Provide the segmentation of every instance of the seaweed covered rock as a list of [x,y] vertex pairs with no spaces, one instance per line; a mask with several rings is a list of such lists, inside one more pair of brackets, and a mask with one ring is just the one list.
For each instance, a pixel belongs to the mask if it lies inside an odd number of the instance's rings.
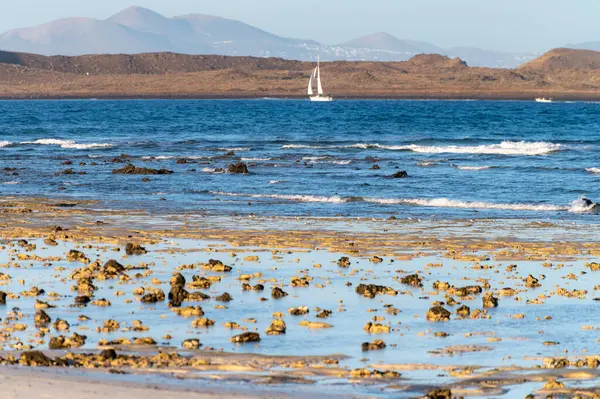
[[348,268],[351,264],[350,259],[347,257],[341,257],[337,262],[337,264],[339,267]]
[[362,351],[366,351],[381,350],[386,348],[386,345],[384,341],[379,339],[371,342],[366,342],[361,345]]
[[401,178],[406,178],[408,177],[408,173],[405,171],[399,171],[390,176],[390,178],[396,179]]
[[60,336],[51,338],[49,344],[49,349],[63,349],[78,348],[84,345],[87,338],[86,336],[77,334],[78,333],[74,333],[71,337]]
[[155,169],[143,167],[137,167],[133,164],[129,164],[121,169],[115,169],[111,172],[114,174],[126,174],[149,175],[166,175],[171,174],[174,172],[166,169]]
[[417,287],[421,287],[423,286],[422,282],[423,278],[417,274],[413,274],[411,275],[405,276],[400,279],[400,282],[403,284],[412,286]]
[[498,306],[498,300],[491,292],[487,292],[482,298],[483,306],[485,308],[494,308]]
[[67,254],[67,260],[71,262],[77,262],[88,263],[90,262],[89,258],[86,257],[85,254],[80,251],[76,250],[70,250]]
[[452,393],[450,389],[434,389],[429,392],[423,399],[452,399]]
[[278,287],[274,287],[272,290],[271,296],[275,299],[279,299],[287,296],[288,294]]
[[147,250],[143,247],[138,244],[128,243],[126,245],[125,251],[126,249],[126,254],[130,256],[135,255],[142,255],[147,253]]
[[168,295],[169,302],[169,306],[174,307],[180,307],[183,301],[189,298],[190,294],[182,285],[173,285]]
[[276,335],[285,334],[286,330],[286,325],[284,321],[280,319],[277,319],[272,321],[271,325],[266,329],[266,333],[269,335]]
[[197,339],[188,339],[182,342],[182,348],[190,350],[195,350],[200,348],[201,344],[199,340]]
[[435,322],[439,322],[448,321],[450,320],[451,313],[447,310],[441,306],[435,306],[431,308],[430,308],[426,314],[426,316],[427,320]]
[[231,342],[236,343],[242,343],[257,342],[261,341],[259,333],[249,332],[245,332],[245,333],[238,335],[235,336],[230,339]]
[[43,352],[37,351],[27,351],[22,353],[19,359],[19,364],[26,366],[37,367],[48,367],[52,365],[52,359],[46,356]]
[[241,174],[248,174],[249,172],[246,164],[240,162],[236,164],[230,164],[228,167],[227,171],[228,173]]
[[399,293],[391,287],[383,286],[372,284],[361,284],[356,288],[356,292],[361,295],[368,298],[373,298],[379,295],[390,295],[394,296]]

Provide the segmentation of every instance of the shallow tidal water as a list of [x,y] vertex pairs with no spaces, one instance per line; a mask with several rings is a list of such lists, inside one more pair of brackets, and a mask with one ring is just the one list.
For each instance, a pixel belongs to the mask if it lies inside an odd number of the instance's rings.
[[[152,337],[162,346],[178,348],[184,339],[198,338],[204,346],[226,351],[274,355],[349,355],[340,365],[351,369],[367,367],[388,369],[389,365],[408,364],[447,366],[480,366],[483,370],[511,366],[531,367],[542,364],[542,357],[563,356],[583,356],[596,354],[600,317],[594,297],[595,279],[586,277],[583,260],[543,266],[541,261],[497,262],[479,262],[492,267],[485,269],[473,268],[474,262],[452,260],[437,254],[424,254],[412,260],[394,260],[384,256],[384,262],[375,264],[363,258],[351,258],[353,264],[347,269],[338,268],[336,262],[340,255],[321,250],[309,251],[292,249],[274,254],[266,249],[231,247],[216,242],[176,239],[149,246],[149,254],[126,258],[111,245],[79,246],[92,261],[114,259],[126,265],[148,264],[152,273],[144,278],[121,283],[117,280],[97,281],[96,298],[108,298],[113,306],[75,308],[71,306],[75,293],[70,288],[75,282],[67,278],[81,263],[30,261],[19,262],[20,268],[11,267],[2,270],[13,278],[0,288],[4,291],[18,293],[35,285],[46,290],[46,294],[36,298],[24,297],[9,302],[3,313],[19,307],[29,325],[27,331],[14,333],[13,340],[3,345],[6,351],[17,339],[27,344],[36,331],[32,322],[35,299],[47,300],[57,307],[45,310],[51,317],[65,319],[71,324],[70,331],[88,336],[83,350],[95,349],[100,339]],[[132,290],[144,285],[169,291],[169,279],[176,268],[184,264],[202,264],[214,258],[234,267],[229,274],[206,272],[199,269],[180,271],[190,282],[193,275],[222,275],[223,279],[204,292],[214,297],[228,291],[234,298],[225,309],[215,309],[215,299],[185,305],[201,305],[207,317],[215,321],[215,326],[207,328],[191,328],[192,318],[177,317],[163,301],[152,305],[141,304]],[[508,287],[525,289],[522,279],[529,274],[546,277],[541,281],[542,287],[519,293],[520,302],[511,297],[499,297],[500,307],[488,309],[491,319],[456,319],[443,323],[431,323],[424,318],[434,300],[444,301],[444,292],[432,289],[433,281],[442,280],[458,287],[478,284],[477,279],[488,279],[493,288]],[[443,370],[409,370],[400,371],[413,384],[442,384],[456,379]],[[224,328],[223,323],[233,321],[261,334],[262,340],[257,344],[237,345],[229,342],[230,337],[243,331]],[[354,289],[359,283],[385,285],[401,291],[399,296],[382,295],[370,300],[357,294]],[[557,286],[589,290],[585,300],[550,295],[540,304],[527,304],[527,300],[535,299],[541,294],[550,294]],[[238,275],[260,272],[266,288],[264,292],[243,292]],[[64,244],[49,248],[40,241],[31,241],[39,248],[32,252],[41,257],[64,256],[74,245]],[[287,326],[286,335],[270,336],[263,333],[273,319],[273,312],[282,312]],[[381,324],[392,325],[390,334],[368,334],[362,327],[375,316],[382,316]],[[305,387],[307,392],[324,386],[350,394],[349,387],[334,378],[320,378],[316,387]],[[397,278],[418,272],[425,278],[422,289],[400,284]],[[398,392],[381,390],[377,384],[358,388],[356,392],[385,397],[398,397]],[[387,345],[386,350],[362,352],[361,343],[383,338]],[[332,324],[334,328],[313,330],[297,325],[301,320],[322,321]],[[108,318],[121,322],[121,330],[111,333],[95,332]],[[290,286],[291,277],[309,275],[314,279],[309,287],[295,288]],[[135,319],[150,327],[148,332],[122,332]],[[280,300],[270,299],[270,288],[276,285],[281,287],[290,295]],[[307,305],[311,312],[305,316],[290,316],[288,308]],[[471,345],[477,350],[450,354],[442,351],[458,345]],[[455,298],[473,309],[482,309],[481,296],[477,295],[467,301]],[[322,320],[315,318],[317,307],[334,311],[330,318]],[[397,316],[387,314],[384,307],[387,303],[401,310]],[[0,254],[0,264],[7,264],[13,255],[4,250]],[[505,267],[510,264],[518,264],[517,272],[506,272]],[[62,296],[53,301],[46,295],[53,290]],[[259,256],[259,262],[242,260],[249,255]],[[433,336],[439,330],[450,335],[444,338]],[[80,322],[76,318],[83,313],[90,321]],[[580,277],[576,280],[565,280],[569,273]],[[513,319],[513,314],[525,314],[524,319]],[[544,341],[556,341],[557,345],[545,346]],[[151,284],[153,278],[160,280],[161,284]],[[459,305],[446,307],[453,312]],[[256,318],[256,324],[243,320]],[[173,339],[160,339],[168,333]]]

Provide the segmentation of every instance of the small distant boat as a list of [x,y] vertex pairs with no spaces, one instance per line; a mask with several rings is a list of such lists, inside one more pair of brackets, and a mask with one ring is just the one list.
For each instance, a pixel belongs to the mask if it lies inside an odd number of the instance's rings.
[[553,99],[551,98],[539,97],[535,99],[536,102],[543,103],[552,103],[553,101]]
[[[321,81],[320,68],[320,60],[318,59],[317,65],[313,72],[312,72],[308,86],[308,96],[311,102],[328,102],[333,101],[333,97],[328,95],[324,95],[324,93]],[[317,83],[317,95],[314,95],[313,86],[314,88],[315,78]]]

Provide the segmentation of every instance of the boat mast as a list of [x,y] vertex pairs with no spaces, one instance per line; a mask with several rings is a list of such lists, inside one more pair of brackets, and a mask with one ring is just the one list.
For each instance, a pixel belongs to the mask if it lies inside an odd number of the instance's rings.
[[317,79],[318,93],[320,96],[324,94],[321,82],[320,69],[320,56],[318,56],[317,73]]

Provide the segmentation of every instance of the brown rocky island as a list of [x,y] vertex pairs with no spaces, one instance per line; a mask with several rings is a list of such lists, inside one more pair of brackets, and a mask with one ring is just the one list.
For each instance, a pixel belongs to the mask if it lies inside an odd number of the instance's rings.
[[[210,55],[187,55],[171,53],[154,53],[130,55],[93,55],[72,57],[40,55],[0,51],[0,98],[10,99],[79,98],[259,98],[264,97],[303,98],[312,67],[311,63],[273,58],[233,57]],[[558,100],[600,100],[600,52],[562,48],[550,51],[539,58],[512,70],[476,67],[470,67],[461,60],[438,55],[418,55],[405,62],[339,62],[324,63],[323,70],[327,80],[327,91],[338,98],[473,99],[532,99],[539,96],[551,96]]]

